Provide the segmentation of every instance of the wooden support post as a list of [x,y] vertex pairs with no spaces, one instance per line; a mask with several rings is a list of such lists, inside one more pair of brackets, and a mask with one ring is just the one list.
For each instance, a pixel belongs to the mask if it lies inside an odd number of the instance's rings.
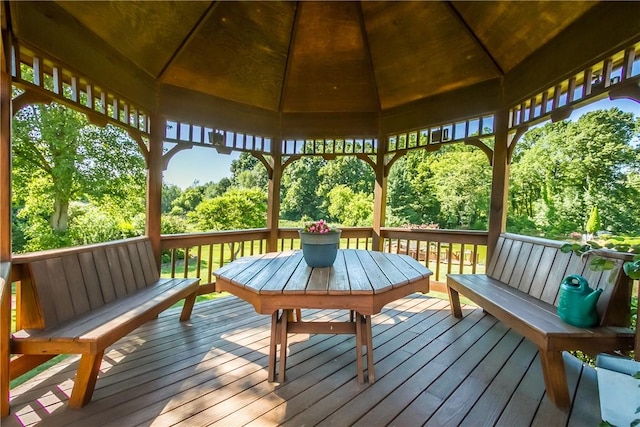
[[[9,32],[3,29],[2,33],[0,51],[1,58],[0,75],[0,261],[10,261],[12,256],[11,235],[11,124],[12,119],[11,96],[10,56],[11,44],[11,38]],[[7,316],[0,319],[2,323],[0,343],[0,416],[4,417],[9,414],[9,375],[10,353],[9,345],[10,305],[10,283],[5,282],[0,287],[4,291],[2,302],[3,306],[0,312]],[[9,8],[4,2],[0,7],[3,13]],[[8,279],[9,271],[6,276],[0,280]]]
[[186,321],[190,319],[193,308],[197,297],[197,293],[194,293],[186,298],[183,307],[180,318],[180,321]]
[[149,145],[149,151],[147,169],[147,187],[146,210],[146,234],[150,239],[158,268],[160,268],[161,250],[161,209],[162,189],[163,167],[163,142],[165,134],[166,125],[166,121],[164,117],[157,115],[150,116],[151,124],[151,131]]
[[[4,63],[9,60],[2,54],[3,60],[0,81],[0,194],[0,261],[7,261],[11,259],[12,250],[11,243],[11,134],[12,110],[11,102],[12,90],[11,77],[8,71],[8,64]],[[3,31],[2,44],[2,50],[10,49],[10,46],[6,46],[8,40]]]
[[374,204],[373,219],[373,223],[372,250],[382,251],[383,241],[381,237],[381,229],[385,224],[385,219],[387,192],[387,177],[384,153],[387,147],[385,135],[381,135],[378,139],[378,150],[375,171]]
[[488,238],[487,249],[487,261],[491,259],[492,254],[500,234],[505,231],[506,225],[509,168],[508,157],[508,117],[509,113],[506,108],[497,112],[495,116],[495,144],[493,152],[493,158],[492,181],[490,205]]
[[280,201],[280,188],[283,169],[280,151],[280,146],[277,142],[272,149],[275,152],[272,155],[272,169],[269,174],[268,189],[267,220],[267,227],[270,230],[267,242],[267,252],[274,252],[278,250],[277,246],[278,240],[279,223]]

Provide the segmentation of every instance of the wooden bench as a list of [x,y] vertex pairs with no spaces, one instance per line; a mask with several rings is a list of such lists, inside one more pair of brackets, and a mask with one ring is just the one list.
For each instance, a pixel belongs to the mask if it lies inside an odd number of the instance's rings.
[[[500,237],[485,274],[448,274],[447,282],[452,314],[456,317],[462,317],[459,294],[462,294],[489,313],[537,345],[542,368],[547,395],[559,407],[570,406],[570,398],[562,355],[562,351],[577,350],[590,354],[599,352],[628,351],[634,348],[634,332],[629,328],[631,287],[630,281],[619,268],[602,272],[591,271],[587,264],[594,254],[590,254],[583,259],[572,252],[563,254],[559,248],[566,242],[561,242],[504,233]],[[563,322],[557,314],[556,306],[558,302],[560,285],[563,279],[569,274],[579,274],[586,278],[591,288],[604,290],[598,301],[599,324],[595,327],[586,329],[572,326]],[[621,267],[625,255],[608,251],[600,251],[595,254],[608,257]]]
[[[199,279],[161,279],[148,237],[141,237],[106,243],[15,256],[12,267],[14,280],[20,280],[19,330],[9,337],[10,353],[16,356],[10,359],[10,380],[59,354],[81,354],[80,360],[72,393],[68,403],[71,408],[82,407],[91,400],[103,355],[106,348],[181,300],[186,300],[179,320],[189,320],[199,288]],[[3,348],[2,358],[9,357]]]

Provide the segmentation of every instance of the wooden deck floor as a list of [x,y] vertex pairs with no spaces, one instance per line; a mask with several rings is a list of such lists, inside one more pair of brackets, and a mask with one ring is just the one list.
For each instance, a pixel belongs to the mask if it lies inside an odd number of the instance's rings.
[[[78,358],[71,357],[12,391],[12,414],[1,422],[3,427],[23,425],[68,426],[114,426],[118,427],[167,425],[272,426],[352,425],[363,426],[452,426],[456,425],[547,426],[597,426],[600,421],[595,371],[569,356],[565,360],[574,398],[572,410],[560,411],[545,397],[542,376],[536,350],[530,343],[478,309],[467,307],[462,321],[450,316],[448,302],[422,295],[414,295],[386,306],[382,313],[373,317],[376,383],[358,385],[356,376],[354,337],[349,335],[291,335],[286,383],[267,383],[267,359],[270,317],[256,314],[251,306],[232,296],[197,304],[190,323],[180,324],[178,310],[170,310],[117,343],[106,353],[92,403],[79,410],[68,410],[66,403],[72,386]],[[304,310],[303,318],[344,319],[346,312]]]

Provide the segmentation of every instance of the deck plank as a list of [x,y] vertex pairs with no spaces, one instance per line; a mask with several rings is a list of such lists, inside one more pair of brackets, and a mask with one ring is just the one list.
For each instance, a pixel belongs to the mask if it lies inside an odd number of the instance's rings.
[[[68,410],[67,403],[78,362],[78,356],[72,356],[12,390],[11,416],[2,420],[3,427],[23,425],[72,426],[100,425],[111,426],[195,425],[248,426],[297,425],[411,426],[422,425],[596,425],[600,422],[595,371],[568,355],[565,360],[575,402],[572,411],[560,411],[546,399],[536,347],[480,310],[466,305],[463,319],[455,319],[450,314],[448,301],[416,294],[387,305],[380,314],[372,316],[376,383],[358,385],[356,376],[354,338],[349,335],[322,335],[292,334],[289,339],[287,381],[281,384],[267,382],[267,360],[271,317],[256,314],[252,306],[232,296],[196,304],[191,320],[185,323],[179,322],[180,309],[169,310],[119,341],[106,352],[93,401],[80,410]],[[349,313],[344,310],[303,310],[303,320],[345,320]]]

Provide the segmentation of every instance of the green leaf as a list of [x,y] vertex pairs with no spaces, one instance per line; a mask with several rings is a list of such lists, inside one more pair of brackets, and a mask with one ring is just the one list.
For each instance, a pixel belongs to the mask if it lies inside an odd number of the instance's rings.
[[600,249],[602,246],[597,243],[598,242],[592,241],[588,241],[587,244],[588,245],[593,249]]
[[574,248],[579,247],[577,244],[565,243],[567,244],[562,245],[560,249],[561,252],[564,253],[568,253],[574,251]]
[[613,269],[615,266],[615,262],[612,261],[604,258],[598,257],[593,259],[592,259],[589,265],[590,269],[593,271],[604,271]]
[[640,260],[636,260],[638,261],[629,262],[625,262],[623,266],[623,269],[626,275],[631,278],[631,279],[636,280],[640,279]]

